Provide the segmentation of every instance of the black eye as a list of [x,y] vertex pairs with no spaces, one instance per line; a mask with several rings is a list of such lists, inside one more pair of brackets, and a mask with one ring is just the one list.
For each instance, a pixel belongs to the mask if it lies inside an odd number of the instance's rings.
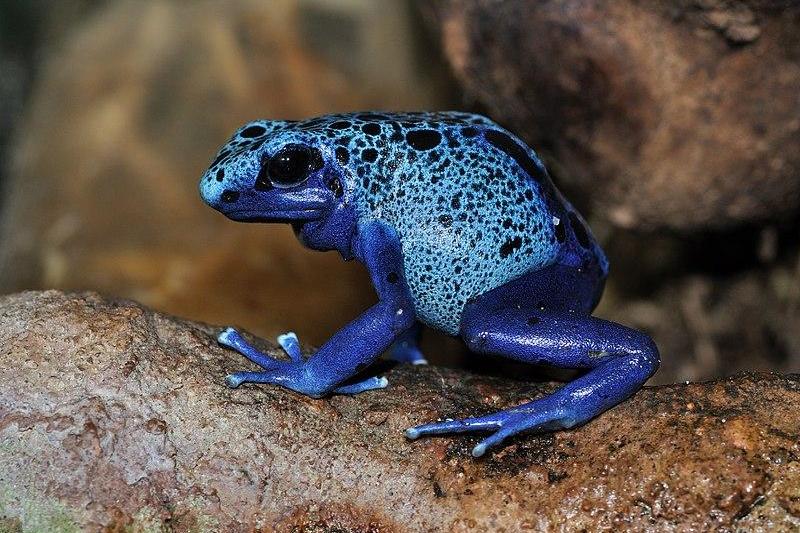
[[286,188],[298,185],[306,180],[311,173],[322,168],[322,158],[318,150],[300,145],[291,145],[283,148],[268,160],[267,169],[270,182],[277,187]]

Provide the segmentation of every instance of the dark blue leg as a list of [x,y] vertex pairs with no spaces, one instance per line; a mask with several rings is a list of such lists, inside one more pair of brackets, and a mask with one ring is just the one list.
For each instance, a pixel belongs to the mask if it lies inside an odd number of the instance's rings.
[[245,342],[235,330],[227,329],[219,337],[220,343],[236,350],[264,368],[264,372],[238,372],[227,376],[226,383],[233,388],[245,382],[277,384],[309,396],[320,397],[333,392],[351,394],[387,386],[385,378],[372,378],[353,384],[342,384],[365,368],[385,351],[398,336],[414,325],[416,319],[406,280],[402,268],[403,263],[400,242],[393,229],[375,220],[367,225],[358,228],[358,234],[353,240],[353,254],[366,264],[379,298],[378,302],[336,333],[312,356],[304,361],[296,336],[288,333],[279,337],[278,341],[290,357],[290,361],[277,360],[262,353]]
[[[235,350],[266,370],[278,370],[287,366],[288,362],[275,359],[261,352],[252,346],[233,328],[227,328],[218,337],[218,342],[222,345]],[[388,384],[388,380],[384,377],[371,377],[356,383],[335,388],[332,392],[338,394],[356,394],[370,390],[385,388]],[[278,336],[277,341],[294,363],[303,363],[305,360],[302,354],[298,338],[294,332],[289,332]],[[233,388],[244,382],[257,381],[262,372],[239,372],[226,377],[226,383]]]
[[421,334],[422,327],[420,323],[416,322],[413,326],[399,336],[395,341],[390,350],[391,358],[402,363],[409,363],[415,365],[428,363],[418,345]]
[[[491,435],[476,446],[472,453],[477,457],[509,436],[525,431],[540,431],[567,428],[582,424],[634,394],[658,368],[659,360],[656,346],[644,333],[582,313],[592,306],[595,298],[592,284],[575,276],[573,289],[585,282],[585,298],[548,296],[546,286],[540,285],[550,273],[533,275],[490,292],[468,305],[462,320],[461,334],[472,351],[500,355],[527,362],[570,368],[587,368],[588,372],[549,396],[506,410],[480,417],[427,424],[408,429],[406,433],[409,438],[453,432],[492,431]],[[568,281],[569,272],[560,272],[559,277]]]

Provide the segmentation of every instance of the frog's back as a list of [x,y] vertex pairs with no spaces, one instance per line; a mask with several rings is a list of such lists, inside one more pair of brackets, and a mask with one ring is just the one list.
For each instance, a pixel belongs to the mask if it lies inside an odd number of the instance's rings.
[[[363,114],[341,118],[340,125],[357,134],[339,136],[338,147],[347,151],[350,168],[354,171],[354,199],[360,220],[380,219],[393,226],[401,238],[405,272],[419,318],[430,326],[457,335],[462,311],[468,300],[524,274],[557,262],[573,262],[578,266],[594,263],[604,274],[607,267],[604,256],[579,217],[557,191],[535,153],[495,123],[480,115],[449,113]],[[579,237],[582,246],[573,246]]]

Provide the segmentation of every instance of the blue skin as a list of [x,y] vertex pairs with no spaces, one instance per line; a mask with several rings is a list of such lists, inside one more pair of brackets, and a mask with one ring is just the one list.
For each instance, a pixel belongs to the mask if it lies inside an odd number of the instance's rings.
[[548,431],[582,424],[634,394],[659,367],[658,350],[650,338],[641,332],[591,316],[603,290],[609,263],[582,218],[554,186],[538,156],[520,140],[484,116],[455,112],[429,113],[362,113],[326,116],[302,121],[257,121],[246,124],[225,144],[199,184],[203,201],[238,222],[291,222],[304,245],[317,250],[337,250],[345,260],[356,259],[367,265],[379,302],[339,331],[311,357],[304,360],[293,333],[278,338],[290,361],[278,360],[254,349],[231,327],[218,336],[221,344],[236,350],[263,368],[262,372],[236,372],[225,379],[232,388],[245,382],[277,384],[316,398],[333,393],[352,394],[387,386],[386,379],[373,377],[356,383],[347,381],[389,349],[397,360],[414,363],[425,362],[417,344],[420,323],[462,338],[473,352],[503,356],[526,362],[587,370],[584,374],[549,396],[486,416],[426,424],[407,429],[406,437],[476,431],[492,433],[471,452],[476,458],[511,435],[526,431]]

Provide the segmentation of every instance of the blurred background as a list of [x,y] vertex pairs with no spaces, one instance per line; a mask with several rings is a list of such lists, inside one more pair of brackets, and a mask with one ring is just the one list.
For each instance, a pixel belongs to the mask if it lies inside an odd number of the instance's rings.
[[[136,300],[161,311],[216,324],[234,324],[266,337],[292,328],[305,342],[317,345],[375,300],[364,269],[335,255],[303,250],[288,227],[235,224],[202,204],[195,184],[219,146],[241,123],[256,118],[295,118],[354,110],[462,109],[487,114],[528,141],[545,159],[557,184],[586,215],[612,261],[611,277],[597,314],[649,332],[660,347],[664,365],[652,382],[709,379],[747,369],[800,371],[800,2],[789,0],[549,0],[445,0],[429,2],[405,0],[59,0],[0,0],[0,292],[50,288],[93,291]],[[432,363],[472,365],[460,342],[428,333],[423,344]]]

